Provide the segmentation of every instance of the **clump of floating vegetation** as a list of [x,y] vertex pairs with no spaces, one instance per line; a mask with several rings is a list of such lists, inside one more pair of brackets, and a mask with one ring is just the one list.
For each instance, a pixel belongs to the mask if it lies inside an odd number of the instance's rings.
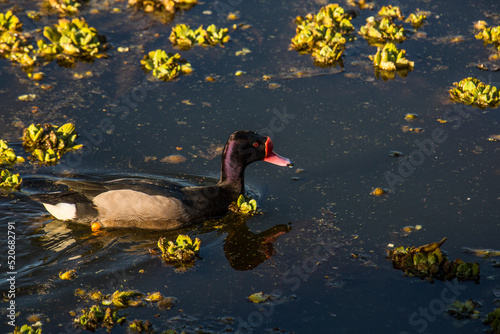
[[425,14],[421,13],[411,13],[405,21],[406,22],[411,23],[414,29],[417,30],[421,27],[422,27],[425,22],[427,18]]
[[0,30],[1,32],[10,31],[21,31],[22,25],[22,24],[16,16],[10,11],[9,11],[5,13],[0,13]]
[[30,56],[29,54],[33,48],[28,42],[26,37],[22,33],[22,24],[17,16],[13,15],[11,11],[4,13],[0,13],[0,56],[10,60],[19,64],[24,68],[28,68],[33,66],[35,62],[35,58]]
[[17,325],[15,328],[13,334],[42,334],[41,322],[37,322],[31,326],[26,324],[19,328]]
[[[74,318],[73,322],[78,327],[92,331],[94,331],[100,327],[104,327],[110,330],[117,324],[121,325],[127,321],[126,316],[119,316],[117,311],[130,307],[137,307],[144,306],[146,301],[160,309],[169,309],[177,302],[177,298],[173,297],[165,297],[159,292],[146,293],[147,295],[135,290],[116,291],[110,295],[104,295],[99,291],[95,290],[87,293],[84,289],[77,289],[75,292],[76,295],[84,299],[88,299],[98,303],[90,307],[82,309],[82,315]],[[75,312],[71,312],[73,316],[77,316]],[[108,308],[100,306],[103,305]]]
[[393,43],[388,43],[382,48],[378,48],[377,52],[374,56],[370,56],[370,58],[373,62],[374,66],[382,70],[386,71],[390,71],[403,70],[409,71],[413,70],[414,62],[409,60],[405,57],[407,52],[403,49],[399,50]]
[[23,163],[25,160],[23,157],[17,156],[12,148],[10,148],[7,142],[3,140],[0,140],[0,165],[7,164]]
[[365,0],[348,0],[348,4],[351,6],[356,7],[356,6],[363,10],[365,9],[372,10],[374,6],[374,3],[372,2],[368,2]]
[[194,242],[189,236],[185,235],[178,235],[175,243],[172,241],[168,241],[163,237],[160,238],[158,242],[158,246],[162,252],[162,258],[168,262],[181,267],[186,267],[194,265],[195,259],[198,254],[200,249],[201,241],[199,238],[195,238]]
[[74,15],[78,13],[83,1],[73,0],[46,0],[43,4],[43,6],[54,10],[58,12],[59,13],[67,15]]
[[191,64],[184,59],[181,58],[180,54],[174,54],[165,52],[164,50],[159,49],[148,53],[141,62],[143,68],[147,73],[152,72],[153,75],[159,79],[165,81],[169,81],[174,79],[181,74],[188,74],[192,72]]
[[270,300],[272,297],[271,295],[265,294],[261,291],[250,295],[249,297],[248,295],[248,300],[252,302],[257,304],[260,303]]
[[463,303],[457,300],[455,301],[447,308],[447,312],[452,316],[460,320],[465,319],[478,319],[480,316],[480,312],[475,309],[481,305],[481,304],[472,300],[473,299],[469,299]]
[[0,175],[0,188],[8,190],[17,189],[19,189],[21,185],[22,181],[22,180],[19,176],[19,174],[13,174],[8,170],[1,170]]
[[452,83],[456,87],[449,90],[450,98],[454,101],[484,109],[485,107],[496,108],[500,105],[500,96],[497,87],[485,84],[476,78],[469,77],[462,80],[458,83]]
[[480,21],[475,24],[475,29],[480,31],[474,37],[479,40],[483,40],[485,45],[489,44],[493,44],[493,45],[497,51],[500,51],[500,26],[494,27],[493,28],[489,27],[485,21]]
[[145,297],[141,292],[134,290],[120,291],[116,290],[111,296],[104,296],[104,299],[102,300],[102,304],[107,306],[110,305],[121,308],[125,308],[130,306],[135,307],[145,305],[140,298]]
[[389,41],[394,42],[403,42],[406,38],[406,34],[402,25],[397,25],[394,23],[394,19],[404,20],[404,18],[399,7],[383,6],[379,12],[377,17],[371,16],[366,19],[366,24],[360,28],[358,33],[364,37],[370,44],[375,45]]
[[431,281],[435,279],[442,280],[451,280],[455,278],[462,281],[469,280],[479,282],[480,272],[478,263],[466,263],[459,259],[450,262],[447,257],[441,252],[440,247],[446,241],[446,237],[439,242],[429,244],[418,247],[408,247],[410,248],[399,247],[388,251],[388,256],[392,261],[394,267],[404,271],[407,276],[414,276]]
[[209,26],[206,30],[201,26],[195,30],[192,30],[191,27],[184,24],[179,24],[172,28],[170,40],[174,46],[177,46],[184,50],[188,50],[196,43],[203,46],[213,46],[218,45],[222,46],[230,40],[227,28],[218,28],[213,24]]
[[77,273],[76,270],[69,270],[64,272],[62,270],[59,274],[59,278],[63,280],[71,280],[77,277]]
[[257,212],[257,204],[256,200],[249,197],[245,197],[244,195],[240,195],[237,200],[237,201],[231,204],[229,208],[231,211],[239,213],[248,214],[252,214]]
[[129,7],[130,6],[143,11],[147,13],[151,13],[156,14],[162,22],[166,24],[173,20],[173,19],[177,10],[188,10],[194,7],[198,2],[198,0],[128,0]]
[[60,127],[53,125],[45,124],[45,126],[32,124],[23,131],[23,145],[26,151],[31,152],[33,157],[43,164],[56,164],[62,156],[67,152],[73,151],[81,148],[83,145],[74,143],[78,135],[73,124],[67,123]]
[[492,329],[491,332],[496,334],[500,333],[500,307],[498,308],[497,308],[493,311],[489,313],[488,312],[487,318],[484,322],[485,324],[490,325]]
[[351,21],[352,17],[347,13],[337,4],[331,4],[322,7],[316,15],[308,14],[305,18],[299,15],[295,20],[297,25],[296,34],[291,41],[292,48],[302,53],[310,53],[318,66],[331,66],[341,62],[341,58],[344,51],[346,42],[351,41],[355,38],[350,35],[354,29]]
[[93,332],[97,329],[101,327],[105,327],[109,330],[114,327],[115,323],[122,323],[125,321],[125,317],[123,320],[118,319],[117,311],[110,308],[103,309],[98,305],[94,305],[88,308],[82,309],[82,315],[74,319],[74,324],[79,327]]
[[379,75],[384,79],[394,79],[396,72],[402,77],[406,77],[411,70],[413,70],[414,62],[410,61],[406,58],[406,51],[403,49],[399,50],[393,43],[386,43],[383,48],[379,46],[375,55],[369,57],[373,62],[373,64],[376,69],[376,74],[377,78]]
[[146,321],[136,319],[129,323],[129,331],[133,333],[154,333],[153,325],[150,321],[146,320]]
[[66,19],[60,19],[57,25],[51,26],[45,26],[43,34],[53,44],[48,44],[43,40],[37,41],[38,48],[37,52],[40,56],[48,58],[57,57],[59,61],[63,60],[70,63],[74,61],[73,57],[86,60],[92,60],[96,58],[101,58],[107,56],[103,53],[104,48],[96,29],[88,26],[87,22],[83,19],[76,18],[70,21]]

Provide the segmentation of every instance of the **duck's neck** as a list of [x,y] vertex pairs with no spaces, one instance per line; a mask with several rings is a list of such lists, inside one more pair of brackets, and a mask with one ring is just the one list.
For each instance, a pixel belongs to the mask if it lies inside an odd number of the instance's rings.
[[241,195],[244,191],[244,174],[245,166],[241,165],[240,159],[237,159],[238,153],[236,149],[236,145],[233,143],[228,143],[223,151],[221,167],[221,176],[218,185],[223,187],[230,188],[232,192],[234,192]]

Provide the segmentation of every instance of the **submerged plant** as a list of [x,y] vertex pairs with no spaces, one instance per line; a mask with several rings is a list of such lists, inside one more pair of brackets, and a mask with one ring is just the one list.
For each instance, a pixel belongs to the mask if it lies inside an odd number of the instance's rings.
[[218,28],[212,24],[206,30],[201,26],[195,30],[193,30],[188,26],[184,24],[179,24],[172,28],[170,40],[174,46],[177,46],[184,50],[188,50],[196,43],[203,46],[211,46],[220,45],[222,46],[229,41],[228,28]]
[[12,148],[10,148],[7,142],[3,140],[0,140],[0,165],[5,164],[10,164],[21,163],[25,161],[24,157],[17,156]]
[[2,188],[8,190],[16,189],[20,188],[22,181],[22,180],[19,176],[19,174],[13,174],[8,170],[1,170],[0,175],[0,188]]
[[414,62],[409,60],[405,57],[407,52],[403,49],[399,50],[393,43],[388,43],[382,48],[378,48],[377,52],[374,56],[370,56],[370,58],[373,62],[374,66],[379,68],[385,71],[395,71],[398,69],[404,69],[409,71],[413,70]]
[[466,263],[458,259],[451,261],[441,252],[440,247],[447,240],[444,237],[440,242],[436,242],[418,247],[408,247],[410,248],[399,247],[388,251],[388,256],[392,261],[394,268],[403,270],[407,276],[414,276],[431,281],[435,279],[442,280],[451,280],[455,278],[461,281],[470,280],[478,282],[480,273],[479,267],[479,263]]
[[462,80],[458,83],[452,83],[456,87],[449,90],[451,100],[476,107],[483,108],[489,107],[492,108],[497,108],[500,104],[500,96],[497,87],[485,84],[476,78],[469,77]]
[[296,34],[291,41],[291,47],[302,53],[310,53],[314,59],[316,64],[320,66],[329,66],[339,62],[345,48],[345,43],[354,39],[351,34],[354,29],[351,22],[351,16],[341,7],[337,4],[331,4],[322,7],[316,15],[309,14],[305,17],[298,16],[295,21],[297,25]]
[[162,256],[166,261],[174,264],[180,266],[190,266],[194,264],[195,258],[199,252],[201,243],[201,239],[195,238],[194,243],[189,236],[185,235],[178,235],[175,243],[172,241],[168,241],[163,237],[160,238],[158,242],[158,246],[162,252]]
[[41,163],[50,164],[57,163],[64,154],[68,152],[80,149],[83,145],[74,143],[78,135],[73,124],[67,123],[60,127],[53,125],[45,124],[45,126],[32,124],[23,131],[23,145],[26,151],[31,152],[33,157],[37,159]]
[[167,53],[163,50],[158,49],[158,50],[149,52],[144,58],[141,62],[143,68],[147,73],[152,72],[153,76],[164,81],[169,81],[174,79],[181,74],[188,74],[192,72],[192,68],[190,63],[188,63],[185,59],[181,59],[180,53],[175,54]]

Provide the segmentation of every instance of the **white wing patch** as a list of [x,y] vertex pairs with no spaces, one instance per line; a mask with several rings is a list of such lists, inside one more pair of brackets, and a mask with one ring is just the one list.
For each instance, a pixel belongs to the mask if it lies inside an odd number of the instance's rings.
[[75,204],[63,203],[59,203],[55,205],[44,203],[42,203],[45,207],[48,212],[59,220],[72,220],[76,218],[76,206]]

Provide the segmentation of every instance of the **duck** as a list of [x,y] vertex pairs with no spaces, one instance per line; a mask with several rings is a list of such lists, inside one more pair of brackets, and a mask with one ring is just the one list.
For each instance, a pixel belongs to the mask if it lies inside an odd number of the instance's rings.
[[96,223],[99,228],[135,228],[161,230],[172,230],[182,228],[212,218],[223,216],[228,212],[229,205],[245,192],[244,176],[245,168],[250,164],[257,161],[263,161],[280,166],[294,166],[290,160],[274,152],[274,146],[271,138],[252,131],[235,131],[228,139],[222,153],[220,178],[217,184],[205,186],[183,186],[162,180],[133,178],[124,178],[103,182],[67,180],[58,182],[67,186],[69,190],[31,195],[31,199],[41,203],[52,216],[59,220],[85,224],[94,227]]

